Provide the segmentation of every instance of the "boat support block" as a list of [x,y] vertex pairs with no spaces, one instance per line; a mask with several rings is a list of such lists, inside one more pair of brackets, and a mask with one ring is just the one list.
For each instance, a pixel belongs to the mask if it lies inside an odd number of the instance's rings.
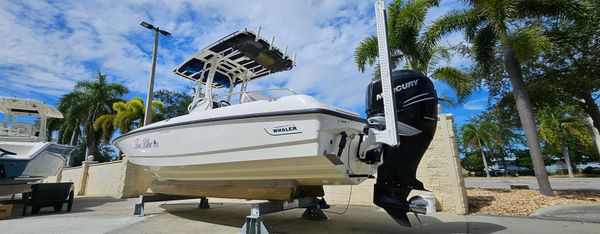
[[291,201],[273,201],[257,203],[253,203],[251,206],[250,215],[246,216],[246,221],[240,231],[240,234],[262,234],[269,233],[262,221],[262,215],[279,212],[291,209],[300,208],[307,208],[301,217],[312,220],[327,220],[328,218],[318,206],[318,199],[314,197],[295,198]]
[[[179,196],[170,195],[162,194],[155,194],[151,195],[140,195],[138,202],[135,205],[133,215],[136,216],[145,216],[144,208],[144,204],[148,202],[170,201],[175,200],[197,199],[199,197]],[[200,197],[200,202],[198,208],[206,209],[210,208],[208,201],[208,198],[204,197]]]

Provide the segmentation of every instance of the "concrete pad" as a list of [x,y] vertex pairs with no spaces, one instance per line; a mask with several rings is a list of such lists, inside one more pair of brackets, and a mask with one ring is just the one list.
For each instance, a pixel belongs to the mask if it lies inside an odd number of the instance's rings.
[[[596,233],[600,228],[600,224],[552,221],[537,219],[513,217],[473,216],[465,216],[446,213],[438,213],[428,216],[421,216],[422,226],[415,218],[410,216],[413,227],[404,227],[397,224],[381,209],[375,207],[357,206],[351,206],[345,214],[339,215],[330,212],[342,212],[346,206],[334,206],[325,211],[330,220],[322,221],[316,221],[299,218],[304,210],[297,209],[265,215],[263,221],[268,230],[272,233],[545,233]],[[115,230],[110,233],[238,233],[245,220],[245,216],[249,214],[250,207],[249,203],[225,203],[211,202],[211,209],[197,209],[198,200],[183,201],[171,202],[157,206],[155,204],[145,206],[154,216],[137,223]]]
[[22,204],[14,204],[12,214],[10,219],[0,221],[0,233],[9,233],[13,234],[22,233],[105,233],[115,229],[141,221],[147,217],[139,217],[131,216],[133,200],[128,200],[100,197],[77,197],[74,202],[73,208],[71,212],[66,212],[66,203],[63,207],[63,212],[54,212],[52,207],[42,208],[39,214],[31,215],[31,207],[29,207],[27,216],[21,216]]
[[539,217],[544,218],[564,220],[568,220],[600,223],[600,204],[578,204],[574,205],[560,205],[547,207],[540,209],[536,210],[533,215]]
[[[16,205],[12,219],[0,221],[0,233],[199,233],[238,233],[245,221],[245,216],[249,214],[250,206],[249,202],[240,200],[210,199],[211,209],[198,209],[199,199],[176,201],[147,203],[145,207],[146,217],[136,217],[131,215],[137,199],[121,199],[90,197],[77,197],[74,204],[74,210],[70,213],[63,212],[55,213],[50,209],[43,209],[40,215],[20,217],[20,206]],[[414,227],[402,227],[397,224],[382,210],[375,207],[361,206],[351,206],[344,215],[330,213],[343,211],[346,206],[332,206],[326,213],[330,220],[314,221],[300,218],[303,210],[297,209],[265,215],[263,219],[265,225],[271,233],[529,233],[596,233],[600,228],[600,224],[512,217],[476,216],[464,216],[445,213],[437,213],[427,216],[421,216],[422,225],[410,214]]]

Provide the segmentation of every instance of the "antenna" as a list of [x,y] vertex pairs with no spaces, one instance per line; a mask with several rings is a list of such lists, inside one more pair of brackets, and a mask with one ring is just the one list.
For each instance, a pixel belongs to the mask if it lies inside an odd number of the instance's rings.
[[269,47],[269,51],[270,50],[273,48],[274,44],[275,37],[273,36],[270,43]]
[[287,54],[287,44],[284,48],[283,56],[281,57],[285,58]]
[[256,34],[255,41],[258,41],[259,39],[259,37],[261,30],[262,27],[260,26],[258,26],[257,33]]
[[378,54],[380,65],[380,69],[384,109],[385,123],[386,129],[382,131],[375,131],[377,142],[384,143],[390,146],[397,146],[399,142],[397,131],[397,121],[395,107],[395,100],[393,95],[393,91],[391,79],[391,72],[389,56],[389,49],[387,40],[386,15],[385,4],[383,0],[377,0],[375,3],[378,46]]
[[294,53],[292,62],[292,66],[295,66],[296,62],[296,53]]

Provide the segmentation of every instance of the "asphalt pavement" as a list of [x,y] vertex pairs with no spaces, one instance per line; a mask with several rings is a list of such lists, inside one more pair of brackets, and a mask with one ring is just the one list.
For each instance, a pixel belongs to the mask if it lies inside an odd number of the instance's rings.
[[[490,178],[480,177],[465,177],[465,186],[468,188],[478,188],[501,189],[509,189],[511,185],[528,185],[530,189],[539,189],[535,177],[494,177]],[[600,178],[576,178],[572,180],[568,178],[550,178],[550,182],[553,189],[558,190],[600,190]]]
[[561,205],[553,206],[542,208],[534,212],[533,216],[547,219],[556,220],[566,220],[587,222],[591,222],[600,223],[600,204],[576,204],[574,205]]
[[[73,212],[54,213],[51,209],[42,209],[41,214],[23,217],[19,216],[21,207],[15,207],[12,218],[0,221],[0,233],[147,233],[238,233],[245,220],[245,216],[249,214],[250,206],[246,201],[238,200],[210,199],[211,209],[197,209],[199,200],[190,200],[146,203],[146,216],[142,217],[131,216],[136,199],[121,199],[86,197],[76,197]],[[323,221],[313,221],[300,218],[303,210],[297,209],[266,215],[262,219],[271,233],[529,233],[596,233],[600,228],[600,224],[594,223],[515,217],[457,215],[448,213],[436,213],[431,215],[421,216],[422,225],[411,215],[412,227],[402,227],[397,224],[382,210],[375,207],[351,206],[344,215],[325,213],[330,219]],[[333,206],[327,212],[342,212],[345,206]]]

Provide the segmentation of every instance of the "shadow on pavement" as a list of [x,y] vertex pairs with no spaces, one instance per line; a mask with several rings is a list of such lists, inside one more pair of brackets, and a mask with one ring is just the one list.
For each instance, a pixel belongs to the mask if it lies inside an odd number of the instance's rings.
[[[507,228],[493,223],[477,222],[468,222],[466,216],[452,216],[454,220],[443,221],[433,216],[419,216],[423,224],[419,224],[414,216],[409,215],[414,227],[404,227],[397,224],[385,213],[374,207],[351,206],[347,213],[343,215],[326,213],[330,220],[317,221],[300,218],[304,209],[296,209],[270,214],[263,216],[263,222],[269,231],[273,233],[473,233],[493,233]],[[186,204],[164,204],[160,206],[169,214],[185,219],[232,227],[241,228],[245,221],[245,217],[250,213],[250,204],[228,203],[211,203],[211,209],[198,209],[196,204]],[[332,207],[332,210],[337,211],[341,207]],[[466,221],[455,221],[457,219]]]

